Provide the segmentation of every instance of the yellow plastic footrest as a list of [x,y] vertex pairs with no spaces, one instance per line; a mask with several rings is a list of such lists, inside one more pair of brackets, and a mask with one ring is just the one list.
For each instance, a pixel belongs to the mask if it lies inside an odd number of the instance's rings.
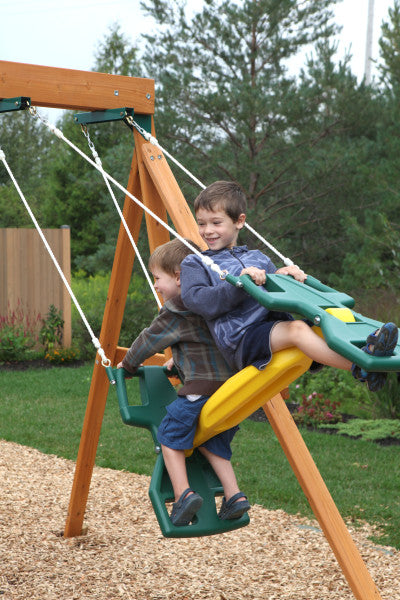
[[348,323],[355,322],[355,318],[353,312],[348,308],[341,308],[331,307],[333,308],[329,308],[325,309],[327,313],[328,313],[334,316],[340,320]]

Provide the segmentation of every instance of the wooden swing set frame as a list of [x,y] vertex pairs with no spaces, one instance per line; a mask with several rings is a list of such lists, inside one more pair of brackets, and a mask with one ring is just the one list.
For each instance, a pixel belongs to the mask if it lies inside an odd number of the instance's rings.
[[[17,63],[0,60],[0,99],[25,96],[30,98],[33,106],[89,111],[103,110],[131,106],[137,115],[150,115],[154,136],[154,80]],[[263,407],[269,421],[357,600],[379,600],[381,597],[353,540],[289,412],[280,393],[269,400]],[[149,143],[134,129],[134,149],[127,189],[166,223],[169,216],[179,234],[192,240],[204,248],[192,214],[165,158],[159,148]],[[109,386],[109,381],[98,354],[95,361],[77,459],[64,533],[65,537],[77,536],[81,533]],[[99,339],[107,357],[116,365],[123,357],[126,349],[117,346],[135,255],[125,230],[121,224],[119,232],[101,331]],[[144,211],[127,196],[124,205],[123,214],[136,243]],[[150,251],[169,240],[169,232],[145,212]],[[147,364],[163,364],[165,355],[156,355]]]

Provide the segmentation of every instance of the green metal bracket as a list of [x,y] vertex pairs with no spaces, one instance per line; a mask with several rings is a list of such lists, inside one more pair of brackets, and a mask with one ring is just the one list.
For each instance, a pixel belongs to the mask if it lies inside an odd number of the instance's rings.
[[[74,121],[82,125],[85,125],[123,120],[128,127],[133,130],[134,126],[131,121],[134,114],[134,109],[132,108],[122,107],[124,108],[109,109],[102,111],[96,111],[84,113],[78,113],[74,115]],[[134,116],[135,122],[146,131],[151,134],[151,116],[138,114]]]
[[84,113],[78,113],[74,115],[74,120],[78,123],[84,125],[122,120],[123,120],[128,116],[132,116],[134,112],[133,108],[122,107],[124,108],[109,109],[102,111],[95,111]]
[[28,97],[17,97],[13,98],[4,99],[0,100],[0,113],[13,111],[24,110],[31,106],[31,99]]

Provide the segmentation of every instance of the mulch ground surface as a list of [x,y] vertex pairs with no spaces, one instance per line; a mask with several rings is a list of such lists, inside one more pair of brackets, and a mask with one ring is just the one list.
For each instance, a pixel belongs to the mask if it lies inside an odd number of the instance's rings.
[[[251,507],[251,525],[240,530],[206,538],[171,540],[162,537],[148,497],[149,477],[95,467],[85,520],[86,535],[65,540],[61,535],[65,522],[75,463],[50,455],[45,455],[36,450],[0,440],[0,597],[6,600],[135,600],[240,600],[244,599],[293,600],[350,600],[354,597],[317,523],[279,511],[270,511],[258,506]],[[368,539],[374,530],[367,523],[361,528],[349,528],[357,546],[384,600],[400,600],[400,552],[392,548],[378,546]]]

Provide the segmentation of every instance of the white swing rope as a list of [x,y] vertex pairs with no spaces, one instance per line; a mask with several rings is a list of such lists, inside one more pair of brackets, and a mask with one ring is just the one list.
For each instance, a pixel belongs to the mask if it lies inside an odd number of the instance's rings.
[[102,367],[111,367],[111,361],[107,357],[99,341],[96,337],[81,308],[63,272],[37,221],[30,207],[11,170],[7,162],[4,151],[0,148],[0,159],[3,163],[25,207],[49,254],[71,297],[90,335],[93,344],[101,358]]
[[[163,153],[166,156],[173,162],[194,181],[198,186],[204,190],[207,187],[164,148],[160,144],[157,139],[137,123],[131,116],[127,116],[126,121],[136,128],[139,133],[148,141],[153,145],[157,146]],[[291,259],[283,255],[269,242],[247,223],[247,220],[244,225],[248,230],[281,259],[285,266],[289,266],[294,264]]]
[[173,236],[177,238],[189,248],[195,254],[212,270],[218,273],[221,278],[225,280],[226,271],[221,269],[209,256],[202,255],[196,248],[146,206],[137,198],[95,162],[67,138],[64,135],[62,131],[49,122],[49,121],[38,114],[35,107],[29,107],[30,114],[41,121],[49,130],[62,140],[86,160],[90,164],[95,168],[102,173],[104,177],[112,183],[132,200],[153,218],[162,226],[168,230]]
[[136,244],[134,240],[112,189],[103,169],[102,162],[94,145],[90,137],[86,126],[82,126],[82,132],[86,138],[94,159],[99,168],[119,216],[129,239],[141,266],[148,283],[156,301],[159,309],[161,309],[162,305],[146,267]]

